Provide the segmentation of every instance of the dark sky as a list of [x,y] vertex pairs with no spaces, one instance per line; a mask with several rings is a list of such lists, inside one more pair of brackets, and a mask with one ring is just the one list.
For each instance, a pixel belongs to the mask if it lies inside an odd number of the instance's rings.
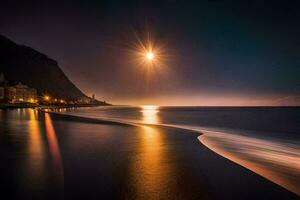
[[[59,65],[74,83],[90,96],[94,92],[98,98],[119,104],[197,105],[300,105],[300,1],[278,1],[274,0],[266,1],[262,0],[254,1],[222,1],[218,0],[204,1],[180,1],[176,0],[162,1],[119,1],[115,0],[105,1],[26,1],[17,2],[11,1],[1,1],[0,10],[0,33],[21,44],[28,45],[58,61]],[[145,37],[149,31],[156,45],[164,47],[166,61],[164,65],[157,65],[149,72],[148,67],[133,61],[136,55],[131,50],[136,41],[135,33],[141,38]]]

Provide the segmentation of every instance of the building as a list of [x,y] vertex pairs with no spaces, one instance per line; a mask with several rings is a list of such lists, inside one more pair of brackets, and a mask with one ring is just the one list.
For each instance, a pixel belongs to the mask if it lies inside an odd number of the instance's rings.
[[4,74],[2,73],[0,73],[0,102],[15,103],[37,103],[37,90],[33,88],[28,87],[28,86],[23,84],[19,82],[18,84],[14,85],[7,84],[9,83],[5,78]]
[[28,87],[27,85],[23,85],[22,83],[18,83],[18,84],[13,86],[9,86],[5,87],[5,98],[7,102],[12,103],[36,103],[37,101],[37,90],[33,88]]
[[14,102],[16,99],[16,89],[12,86],[7,86],[9,87],[5,87],[5,100],[8,102],[14,103]]

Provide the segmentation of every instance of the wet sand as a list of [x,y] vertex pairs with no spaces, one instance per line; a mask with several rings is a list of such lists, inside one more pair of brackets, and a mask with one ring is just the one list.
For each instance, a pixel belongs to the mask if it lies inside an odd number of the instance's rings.
[[300,199],[296,195],[256,174],[218,155],[200,143],[197,138],[200,134],[193,132],[169,127],[165,128],[153,126],[131,126],[87,119],[54,115],[46,113],[41,113],[31,110],[26,110],[19,113],[11,113],[11,111],[1,111],[0,139],[1,177],[1,185],[5,194],[17,199],[128,199]]

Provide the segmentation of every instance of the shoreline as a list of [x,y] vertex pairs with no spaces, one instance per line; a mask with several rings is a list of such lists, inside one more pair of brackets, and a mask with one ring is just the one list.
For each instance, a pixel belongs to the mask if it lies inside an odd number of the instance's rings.
[[161,128],[173,128],[186,131],[191,131],[195,133],[199,134],[196,138],[201,144],[217,155],[233,163],[238,165],[248,171],[250,171],[263,178],[268,181],[272,182],[274,184],[278,185],[288,191],[297,195],[298,195],[297,190],[296,192],[294,188],[288,187],[284,187],[287,185],[281,184],[280,184],[269,177],[254,170],[244,165],[240,162],[237,162],[229,157],[212,148],[200,139],[205,134],[198,129],[194,129],[184,126],[180,126],[164,124],[152,124],[136,123],[132,122],[132,123],[128,122],[109,119],[97,119],[73,115],[63,114],[55,112],[41,111],[48,113],[52,115],[57,119],[72,120],[90,123],[108,124],[115,125],[138,126],[136,127],[143,126],[150,126]]
[[[285,170],[292,170],[289,167],[283,165],[283,166],[277,163],[278,168],[272,169],[271,164],[273,164],[272,162],[267,165],[268,159],[258,159],[253,161],[246,157],[247,153],[245,153],[244,157],[239,155],[237,152],[231,151],[226,150],[226,143],[224,148],[224,146],[220,145],[220,141],[216,142],[214,136],[210,136],[206,134],[203,134],[198,137],[199,142],[217,154],[253,172],[278,185],[299,196],[300,194],[299,187],[297,187],[297,181],[292,179],[298,176],[297,175],[290,171],[290,177],[282,171],[279,171],[285,168]],[[230,144],[233,145],[229,148],[234,149],[235,144]],[[251,156],[251,150],[248,150]],[[288,158],[293,160],[297,158],[295,158]],[[271,144],[265,144],[266,146]],[[291,175],[295,175],[292,178]],[[223,140],[227,141],[225,138]],[[250,143],[252,142],[247,141]],[[271,154],[270,152],[267,153]],[[243,156],[243,153],[239,153],[242,154]],[[292,169],[295,170],[297,169]]]
[[[187,165],[191,165],[190,167],[197,171],[201,172],[198,178],[205,178],[208,185],[209,190],[218,191],[217,199],[226,197],[230,199],[251,199],[261,197],[259,198],[269,199],[277,197],[292,199],[298,199],[298,196],[294,193],[281,186],[242,166],[220,155],[202,143],[199,143],[198,137],[202,136],[204,134],[196,130],[190,130],[185,127],[179,127],[159,125],[140,124],[101,119],[96,119],[63,114],[52,112],[46,112],[53,116],[54,121],[60,119],[80,122],[101,124],[114,123],[110,125],[128,125],[134,127],[150,127],[157,128],[160,130],[166,130],[165,135],[171,135],[173,131],[178,133],[182,139],[189,138],[196,149],[195,150],[203,153],[197,155],[189,150],[189,145],[180,147],[182,150],[187,151],[187,155],[191,160],[188,161]],[[208,176],[200,177],[204,174],[213,174],[213,176]],[[244,194],[237,194],[242,190]],[[184,130],[187,134],[182,134]],[[168,142],[164,145],[170,145]],[[194,156],[197,156],[196,160]],[[219,188],[223,186],[223,189]],[[194,134],[189,134],[189,132]]]

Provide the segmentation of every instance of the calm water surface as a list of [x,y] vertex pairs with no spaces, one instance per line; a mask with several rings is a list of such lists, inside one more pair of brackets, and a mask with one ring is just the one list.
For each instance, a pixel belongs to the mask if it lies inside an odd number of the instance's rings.
[[193,199],[206,198],[209,190],[201,179],[197,180],[193,177],[195,175],[188,169],[192,168],[185,156],[191,154],[191,149],[185,149],[182,142],[192,144],[191,148],[198,146],[198,142],[194,140],[196,136],[190,133],[190,137],[186,137],[178,131],[172,131],[172,135],[167,135],[164,130],[146,126],[137,127],[105,124],[73,122],[72,120],[57,120],[47,113],[43,113],[33,109],[19,109],[15,110],[0,110],[0,141],[1,177],[0,181],[3,195],[8,195],[9,199],[72,199],[76,198],[87,199],[158,199],[162,198],[167,199]]
[[217,153],[235,162],[300,195],[300,107],[249,107],[245,108],[237,107],[169,107],[143,106],[141,107],[108,107],[64,110],[62,112],[70,114],[88,117],[114,120],[122,122],[129,122],[147,124],[152,124],[175,127],[190,130],[195,130],[202,133],[199,139],[202,143]]

